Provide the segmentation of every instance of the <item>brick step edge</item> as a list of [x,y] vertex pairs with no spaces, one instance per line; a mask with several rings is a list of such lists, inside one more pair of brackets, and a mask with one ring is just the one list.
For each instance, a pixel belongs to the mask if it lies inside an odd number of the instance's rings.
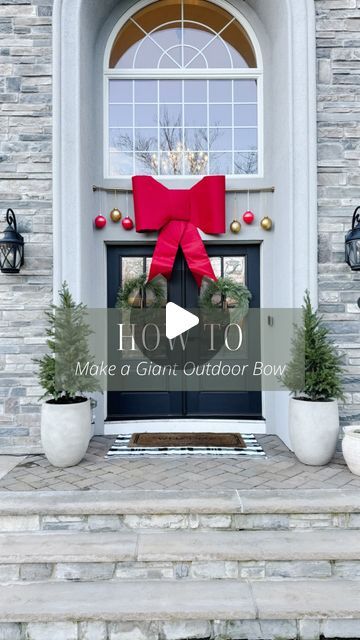
[[37,622],[27,623],[0,623],[0,637],[9,640],[42,640],[47,637],[53,640],[88,640],[89,638],[99,640],[117,640],[122,637],[140,640],[186,640],[198,638],[205,640],[257,640],[266,638],[268,640],[301,640],[315,640],[335,638],[360,638],[360,621],[353,619],[311,619],[305,618],[296,620],[234,620],[230,621],[198,620],[183,620],[140,622],[133,621],[119,622],[95,621],[97,622],[79,621],[41,623]]

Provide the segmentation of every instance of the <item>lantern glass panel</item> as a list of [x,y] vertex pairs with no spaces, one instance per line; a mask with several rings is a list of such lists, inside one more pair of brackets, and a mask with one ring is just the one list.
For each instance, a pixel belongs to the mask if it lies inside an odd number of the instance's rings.
[[360,270],[360,239],[356,239],[348,243],[348,251],[349,263],[352,269],[359,270]]
[[5,272],[18,272],[22,263],[22,247],[17,246],[11,243],[2,243],[0,246],[0,267],[1,271]]

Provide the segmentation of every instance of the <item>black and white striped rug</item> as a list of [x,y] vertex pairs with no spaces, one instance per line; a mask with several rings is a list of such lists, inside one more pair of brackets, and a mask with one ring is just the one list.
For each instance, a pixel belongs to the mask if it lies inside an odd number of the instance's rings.
[[128,447],[131,438],[131,434],[117,436],[116,440],[109,450],[105,458],[112,458],[128,456],[132,457],[137,456],[196,456],[203,455],[218,456],[241,457],[248,457],[265,456],[265,453],[253,434],[241,434],[247,448],[232,447],[178,447],[174,448],[166,447]]

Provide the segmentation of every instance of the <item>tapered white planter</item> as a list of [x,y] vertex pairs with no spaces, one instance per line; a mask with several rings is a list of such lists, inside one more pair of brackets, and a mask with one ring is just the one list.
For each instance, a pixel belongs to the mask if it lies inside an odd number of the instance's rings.
[[52,404],[47,402],[42,405],[41,428],[41,439],[43,448],[46,456],[50,463],[57,467],[67,467],[76,465],[81,461],[87,450],[91,435],[91,415],[90,400],[88,398],[83,402],[68,404]]
[[342,448],[344,457],[347,465],[350,471],[354,474],[360,476],[360,425],[352,425],[344,428],[345,434],[342,443]]
[[326,402],[315,402],[302,400],[291,398],[289,410],[289,423],[290,439],[293,450],[297,458],[303,463],[309,465],[324,465],[330,462],[335,453],[339,432],[339,421],[338,404],[337,400],[333,400]]

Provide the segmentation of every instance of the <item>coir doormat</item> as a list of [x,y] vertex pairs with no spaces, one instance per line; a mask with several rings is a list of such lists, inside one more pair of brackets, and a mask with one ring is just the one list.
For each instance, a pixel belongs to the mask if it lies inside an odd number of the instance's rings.
[[[130,445],[132,434],[127,434],[118,436],[105,457],[111,459],[119,457],[150,456],[220,456],[243,457],[250,457],[265,456],[265,453],[253,434],[239,434],[245,445],[245,446],[222,446],[149,446]],[[198,435],[206,435],[204,434],[195,434]]]
[[215,447],[219,448],[226,447],[235,447],[246,448],[246,445],[241,435],[234,433],[157,433],[143,433],[133,433],[128,447],[150,447],[154,448],[159,447],[165,447],[169,448],[178,447],[184,448],[191,447]]

